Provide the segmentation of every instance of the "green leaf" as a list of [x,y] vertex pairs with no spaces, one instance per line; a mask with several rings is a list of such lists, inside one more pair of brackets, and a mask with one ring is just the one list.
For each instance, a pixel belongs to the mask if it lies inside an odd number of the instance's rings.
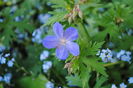
[[94,88],[101,88],[103,83],[108,80],[107,79],[107,78],[103,76],[102,76],[96,80],[96,84],[95,84]]
[[81,65],[80,66],[81,72],[80,73],[80,77],[82,81],[82,88],[89,88],[88,82],[91,76],[90,73],[90,68],[86,68],[83,64]]
[[91,58],[87,59],[89,58],[84,58],[83,60],[84,64],[86,64],[88,68],[92,67],[95,71],[107,77],[108,76],[102,63],[97,61],[97,59],[95,58]]
[[30,20],[26,18],[19,22],[16,22],[14,21],[15,17],[19,16],[21,14],[17,14],[21,12],[20,10],[17,10],[17,13],[15,13],[11,16],[10,12],[10,8],[8,7],[4,9],[0,12],[0,14],[5,18],[4,22],[0,23],[1,30],[0,28],[1,31],[2,29],[0,37],[0,41],[2,41],[2,43],[6,46],[7,46],[13,41],[11,40],[16,38],[16,33],[14,31],[15,29],[19,29],[20,32],[24,32],[28,31],[28,32],[32,33],[32,32],[34,28],[34,26],[28,21]]
[[46,82],[48,82],[48,80],[44,77],[46,76],[40,75],[39,76],[35,78],[36,77],[31,76],[29,77],[25,77],[21,78],[18,82],[19,86],[19,88],[44,88]]
[[64,17],[66,14],[66,12],[60,12],[60,13],[49,18],[46,24],[42,25],[44,26],[51,25],[56,22],[58,22],[64,19]]
[[80,78],[76,73],[73,77],[73,75],[69,76],[66,77],[67,81],[68,81],[68,85],[75,86],[83,87],[82,86],[82,82]]
[[103,42],[99,42],[99,43],[96,42],[92,43],[91,41],[88,45],[89,46],[87,50],[89,56],[90,55],[96,55],[96,54],[102,46],[104,44],[104,40]]
[[3,86],[0,82],[0,88],[3,88]]
[[49,0],[49,3],[52,3],[52,7],[55,8],[64,8],[65,7],[67,3],[66,4],[65,0]]
[[18,28],[19,28],[20,32],[24,32],[26,30],[30,32],[31,34],[33,32],[34,28],[35,27],[31,24],[30,24],[28,20],[24,20],[20,22],[14,22],[12,23],[13,25],[14,26]]

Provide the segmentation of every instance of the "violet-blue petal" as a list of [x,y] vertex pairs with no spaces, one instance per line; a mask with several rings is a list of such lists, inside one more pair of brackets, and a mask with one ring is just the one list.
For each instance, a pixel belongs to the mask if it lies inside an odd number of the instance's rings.
[[78,37],[78,30],[72,27],[70,27],[66,29],[64,35],[64,37],[68,40],[72,41],[77,39]]
[[67,59],[68,55],[69,55],[68,51],[65,46],[59,46],[56,50],[56,54],[57,58],[61,59],[59,60],[63,60]]
[[63,37],[63,29],[62,25],[58,22],[56,22],[53,26],[53,30],[55,34],[58,38]]
[[59,42],[56,36],[47,36],[43,39],[43,43],[42,41],[44,47],[50,49],[50,48],[54,48],[57,47],[58,43],[59,45]]
[[77,56],[78,56],[80,52],[79,47],[80,46],[76,43],[72,42],[67,42],[67,45],[66,46],[68,50],[72,55]]

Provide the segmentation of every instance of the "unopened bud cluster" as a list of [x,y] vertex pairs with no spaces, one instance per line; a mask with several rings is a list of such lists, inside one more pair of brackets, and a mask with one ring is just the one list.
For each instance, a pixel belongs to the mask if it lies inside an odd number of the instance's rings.
[[68,19],[69,24],[70,23],[76,19],[76,17],[80,17],[82,20],[83,15],[81,9],[80,11],[79,5],[75,5],[71,12],[69,14],[65,15],[65,18]]

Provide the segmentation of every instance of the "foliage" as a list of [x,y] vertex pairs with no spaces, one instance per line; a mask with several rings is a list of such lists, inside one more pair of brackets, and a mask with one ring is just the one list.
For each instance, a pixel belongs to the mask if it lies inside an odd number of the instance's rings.
[[[133,0],[0,0],[0,88],[45,88],[48,81],[53,83],[55,87],[53,88],[111,88],[111,85],[114,84],[118,87],[123,81],[128,87],[126,88],[132,88],[133,85],[128,83],[129,77],[133,77],[133,65],[132,61],[133,53],[132,54],[133,48],[133,14]],[[80,55],[76,56],[70,55],[65,61],[59,60],[56,56],[55,49],[49,49],[49,50],[42,45],[43,38],[49,35],[53,34],[52,27],[55,22],[59,22],[63,25],[64,29],[71,27],[75,27],[78,31],[78,40],[74,41],[80,46]],[[105,62],[102,60],[109,59],[101,55],[105,49],[111,50],[112,54],[110,61]],[[9,83],[4,80],[1,80],[1,76],[3,79],[6,73],[11,73],[12,77]],[[8,61],[12,60],[13,57],[15,60],[12,67],[8,67]],[[50,67],[45,66],[44,63],[47,61],[53,62]],[[49,51],[48,55],[44,55],[41,61],[41,55],[43,51]],[[122,55],[118,59],[118,54],[122,50],[124,50]],[[2,63],[2,57],[7,61]],[[6,54],[10,54],[10,55],[6,57]],[[125,56],[123,61],[122,56]],[[108,54],[106,52],[105,56]],[[48,70],[45,72],[46,68]]]

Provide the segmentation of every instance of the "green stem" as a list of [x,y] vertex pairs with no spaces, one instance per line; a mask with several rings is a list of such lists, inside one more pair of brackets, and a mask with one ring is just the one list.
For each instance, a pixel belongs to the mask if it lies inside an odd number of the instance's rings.
[[54,74],[60,81],[63,85],[65,84],[64,80],[52,69],[51,70]]
[[84,34],[88,37],[90,37],[88,32],[84,25],[82,23],[78,23],[79,28],[82,28],[80,29],[79,29],[83,36]]
[[90,37],[88,32],[85,26],[82,24],[83,27],[87,36]]
[[24,67],[19,66],[17,62],[16,61],[14,65],[19,69],[17,70],[22,70],[23,71],[27,74],[31,74],[31,73],[27,71]]
[[104,68],[105,67],[113,66],[114,65],[123,63],[123,61],[117,61],[119,62],[112,63],[104,64]]

